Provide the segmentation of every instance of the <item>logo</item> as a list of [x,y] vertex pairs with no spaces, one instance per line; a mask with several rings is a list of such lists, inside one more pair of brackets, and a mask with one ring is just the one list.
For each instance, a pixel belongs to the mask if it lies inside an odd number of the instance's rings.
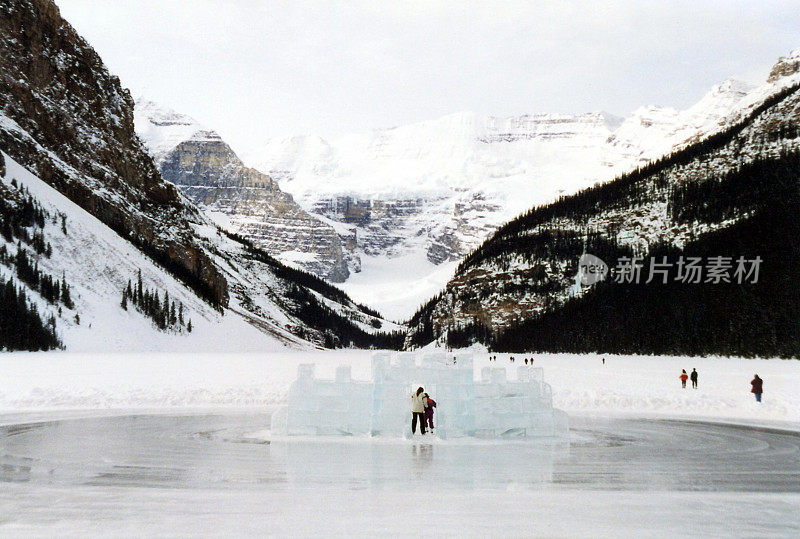
[[663,284],[677,282],[686,284],[758,284],[763,259],[759,255],[753,258],[725,256],[694,257],[681,255],[671,262],[667,256],[655,257],[627,256],[619,257],[612,269],[599,257],[585,253],[580,257],[578,270],[572,290],[580,293],[580,286],[589,286],[604,280],[610,275],[614,283],[623,284],[648,284],[652,282]]
[[605,279],[608,274],[609,269],[606,263],[601,259],[593,255],[585,253],[579,258],[579,264],[580,280],[581,284],[586,286],[594,284]]

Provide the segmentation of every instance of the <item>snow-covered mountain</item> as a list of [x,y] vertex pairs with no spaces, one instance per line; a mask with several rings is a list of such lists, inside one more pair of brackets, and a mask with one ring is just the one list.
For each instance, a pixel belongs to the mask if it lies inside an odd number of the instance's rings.
[[[16,0],[0,4],[0,150],[0,270],[4,295],[19,302],[19,309],[9,315],[4,301],[0,344],[12,333],[25,339],[31,327],[14,313],[23,313],[26,320],[45,322],[68,348],[121,349],[150,349],[269,348],[289,344],[300,346],[388,346],[380,331],[398,329],[323,280],[285,266],[241,237],[225,232],[161,175],[134,131],[134,103],[130,95],[109,72],[97,54],[62,17],[51,0]],[[129,280],[138,281],[139,270],[143,280],[134,293],[123,293]],[[181,305],[194,325],[194,331],[178,321]],[[62,293],[66,287],[72,292],[67,300]]]
[[[300,136],[270,140],[265,146],[243,153],[244,161],[274,178],[308,212],[328,220],[348,240],[344,243],[361,257],[362,273],[353,273],[343,287],[360,300],[368,302],[396,317],[406,316],[451,275],[455,262],[486,239],[498,226],[533,206],[543,204],[614,177],[682,147],[729,124],[741,112],[780,85],[785,78],[778,77],[757,88],[741,81],[727,80],[711,89],[698,103],[683,111],[657,106],[641,107],[624,119],[604,113],[570,114],[528,114],[506,119],[463,112],[420,123],[347,136],[328,141],[316,136]],[[795,52],[785,60],[790,69]]]
[[136,100],[134,120],[135,129],[152,156],[163,178],[174,184],[190,199],[200,207],[220,225],[248,239],[280,260],[334,282],[341,282],[349,276],[349,270],[342,247],[342,241],[334,228],[307,213],[266,174],[245,166],[229,146],[215,131],[205,128],[190,117],[160,106],[142,97]]
[[[798,216],[800,195],[800,62],[766,84],[741,96],[720,130],[612,181],[535,208],[502,226],[496,233],[460,263],[453,279],[410,320],[409,344],[424,345],[435,339],[447,339],[450,345],[462,346],[478,339],[501,351],[529,351],[753,355],[793,357],[800,355],[800,294],[794,285],[800,252]],[[578,262],[584,253],[600,257],[614,273],[602,282],[582,282],[584,274]],[[620,268],[637,256],[641,267],[628,279]],[[684,264],[693,260],[698,269],[694,279],[688,279]],[[755,271],[753,280],[743,279],[744,271]]]
[[[283,348],[282,342],[301,343],[287,331],[273,326],[280,338],[260,331],[232,311],[221,312],[199,298],[180,281],[96,218],[30,172],[8,155],[1,154],[5,163],[5,171],[0,171],[0,187],[6,191],[3,201],[9,201],[7,196],[24,192],[39,204],[47,216],[42,227],[30,227],[43,235],[52,250],[49,256],[37,253],[23,242],[0,239],[0,247],[14,260],[20,250],[35,258],[39,271],[63,280],[68,284],[73,305],[71,309],[59,301],[49,302],[40,297],[35,287],[20,280],[13,265],[0,264],[0,277],[14,279],[36,303],[39,313],[56,321],[56,333],[68,351],[146,350],[151,351],[229,351],[230,342],[235,342],[239,350],[273,350]],[[146,289],[157,290],[161,296],[168,292],[170,298],[182,307],[186,322],[192,321],[193,331],[159,331],[151,319],[130,306],[126,309],[121,308],[122,291],[130,279],[135,283],[140,271]]]

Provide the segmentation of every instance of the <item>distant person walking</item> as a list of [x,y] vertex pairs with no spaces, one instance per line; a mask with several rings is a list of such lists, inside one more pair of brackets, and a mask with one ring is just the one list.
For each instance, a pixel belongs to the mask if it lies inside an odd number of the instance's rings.
[[603,356],[602,361],[603,366],[605,363],[605,359]]
[[412,394],[411,398],[412,400],[412,434],[416,434],[416,427],[418,420],[420,424],[420,432],[424,435],[426,431],[424,412],[426,407],[425,403],[426,399],[423,388],[419,387],[416,392]]
[[438,404],[425,392],[424,397],[425,397],[427,406],[426,406],[424,414],[427,425],[432,434],[434,429],[433,417],[434,413],[434,409]]
[[685,370],[686,369],[682,369],[682,372],[679,378],[680,378],[682,384],[682,388],[686,388],[686,383],[689,377],[688,376]]
[[524,358],[524,362],[527,366],[528,364],[528,358]]
[[698,385],[698,374],[695,368],[693,368],[690,378],[692,383],[692,388],[696,389]]
[[754,378],[751,382],[752,387],[751,391],[755,396],[756,401],[760,403],[761,401],[763,390],[763,380],[755,373]]

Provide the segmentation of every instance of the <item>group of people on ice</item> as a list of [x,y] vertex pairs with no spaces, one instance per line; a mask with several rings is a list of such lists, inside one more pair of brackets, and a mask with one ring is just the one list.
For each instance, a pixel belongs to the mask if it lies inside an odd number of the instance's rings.
[[426,425],[432,434],[434,427],[433,417],[434,409],[437,405],[435,401],[426,393],[421,386],[411,395],[412,405],[412,434],[416,434],[416,430],[417,422],[419,421],[421,434],[426,435]]
[[[697,389],[698,385],[698,373],[694,367],[691,373],[687,374],[686,370],[682,368],[682,372],[679,377],[683,388],[686,388],[686,384],[687,380],[691,380],[693,389]],[[761,402],[761,399],[763,391],[763,380],[755,373],[754,378],[750,383],[751,385],[751,393],[753,393],[757,402]]]
[[[412,421],[411,425],[412,435],[416,433],[418,422],[420,426],[420,432],[423,436],[429,431],[432,433],[434,429],[433,414],[437,403],[425,392],[423,387],[419,387],[411,396]],[[694,367],[689,375],[684,368],[679,377],[683,388],[686,388],[686,383],[690,380],[694,389],[697,389],[699,374]],[[751,393],[753,393],[757,402],[761,402],[763,390],[763,381],[756,373],[751,383]],[[496,361],[496,356],[490,357],[490,361]],[[603,358],[603,364],[605,364],[605,358]],[[532,358],[530,363],[533,363]]]
[[[530,361],[527,357],[523,359],[526,365],[531,364],[531,366],[534,362],[534,358],[530,358]],[[489,356],[489,362],[496,362],[497,360],[497,356],[495,355],[493,356]],[[508,360],[512,363],[516,362],[514,356],[510,356]]]
[[695,368],[693,368],[691,375],[687,375],[686,370],[682,368],[682,372],[679,378],[680,378],[683,388],[686,388],[686,383],[688,379],[691,379],[693,389],[697,389],[698,385],[698,374]]

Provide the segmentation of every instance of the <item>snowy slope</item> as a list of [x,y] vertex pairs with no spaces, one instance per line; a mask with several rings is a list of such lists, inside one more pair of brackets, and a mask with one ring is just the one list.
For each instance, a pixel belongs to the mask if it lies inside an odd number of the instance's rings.
[[[725,127],[754,105],[795,79],[797,74],[788,67],[759,88],[730,78],[713,88],[693,106],[683,111],[657,106],[642,107],[623,119],[604,113],[570,114],[529,114],[506,119],[465,112],[415,124],[348,136],[329,141],[312,135],[270,140],[265,146],[244,153],[244,161],[274,177],[306,210],[339,225],[352,248],[362,259],[363,274],[353,274],[343,287],[358,300],[367,301],[394,317],[408,316],[425,297],[408,291],[429,289],[431,280],[442,286],[450,272],[439,265],[458,260],[488,237],[498,226],[531,207],[610,179]],[[402,275],[402,259],[427,259],[429,263]],[[791,67],[795,52],[780,60]],[[370,287],[386,292],[375,294]]]
[[[3,152],[6,164],[6,174],[1,181],[10,187],[12,179],[29,191],[49,213],[66,215],[66,234],[62,233],[60,219],[57,224],[47,221],[44,232],[53,249],[52,257],[38,257],[39,268],[52,275],[65,276],[71,287],[75,310],[63,309],[63,315],[57,319],[57,330],[66,348],[71,351],[176,351],[241,350],[278,350],[286,346],[277,339],[261,332],[231,311],[220,314],[114,231],[28,171]],[[134,279],[141,268],[145,287],[169,291],[171,298],[184,304],[186,318],[191,318],[194,329],[192,333],[160,332],[151,320],[130,306],[126,312],[120,305],[122,289],[129,279]],[[39,307],[57,315],[56,308],[41,302]],[[17,247],[13,242],[5,244],[11,252],[16,252]],[[76,312],[80,318],[80,324],[75,321]]]
[[[464,190],[506,192],[510,201],[517,191],[526,191],[533,187],[552,193],[558,190],[554,181],[533,185],[513,181],[521,176],[529,179],[541,170],[551,167],[570,152],[579,151],[582,162],[589,156],[596,162],[600,157],[598,148],[612,133],[618,119],[601,113],[580,115],[537,114],[510,118],[493,118],[465,112],[454,114],[430,121],[357,135],[348,135],[329,143],[316,137],[295,137],[270,141],[265,147],[245,155],[256,167],[274,174],[287,190],[311,207],[316,200],[345,195],[382,200],[432,198]],[[577,172],[579,176],[597,176],[595,168]]]

